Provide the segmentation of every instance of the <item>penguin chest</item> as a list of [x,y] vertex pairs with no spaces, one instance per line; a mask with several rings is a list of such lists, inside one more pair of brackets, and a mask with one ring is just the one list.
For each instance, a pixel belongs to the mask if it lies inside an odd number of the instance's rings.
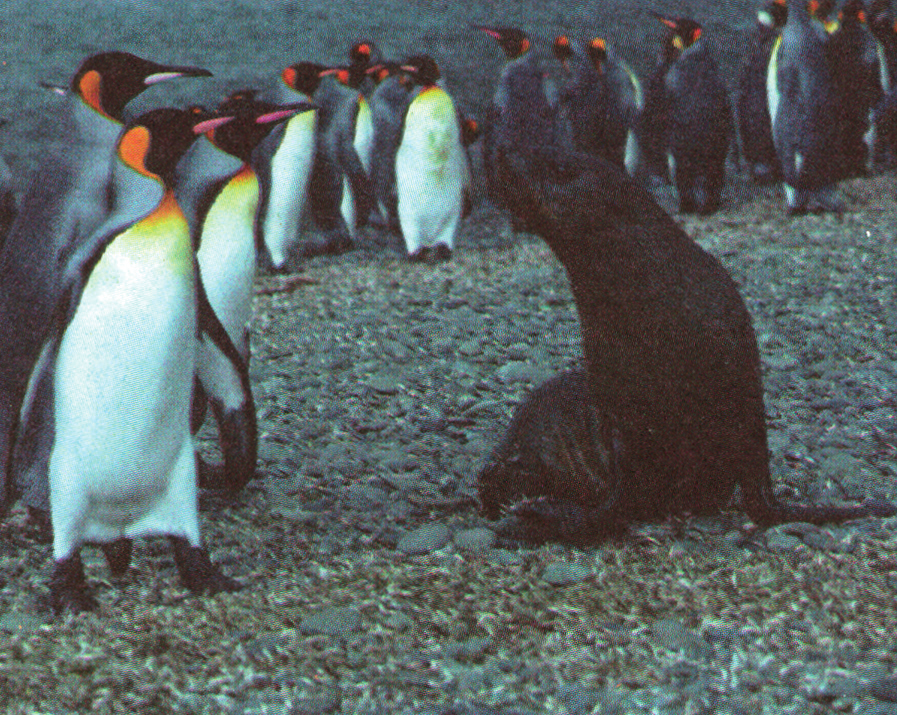
[[466,158],[461,144],[456,112],[451,98],[437,86],[425,90],[411,103],[407,111],[402,137],[396,157],[397,182],[402,181],[408,184],[419,180],[427,182],[429,186],[460,188],[466,180]]
[[275,266],[280,267],[285,263],[289,250],[297,240],[301,216],[315,153],[316,112],[308,111],[293,117],[285,126],[281,140],[271,159],[270,170],[270,184],[263,228],[265,244]]
[[452,249],[460,223],[465,188],[470,182],[465,151],[461,143],[455,108],[449,96],[437,86],[421,92],[407,109],[401,141],[396,156],[395,170],[398,216],[408,252],[413,253],[421,246],[442,244]]
[[89,276],[72,319],[62,335],[55,369],[54,398],[56,434],[51,461],[66,467],[50,471],[55,489],[68,489],[104,501],[129,500],[132,495],[155,494],[165,488],[171,467],[189,435],[188,415],[192,384],[196,322],[193,255],[186,220],[169,193],[155,212],[118,235],[109,244]]
[[248,327],[251,310],[252,287],[256,266],[255,220],[259,201],[259,184],[256,174],[247,166],[229,180],[212,203],[204,222],[197,256],[204,287],[212,308],[235,345],[242,345],[245,331]]
[[369,172],[371,167],[374,132],[374,126],[372,113],[368,101],[361,95],[358,100],[358,111],[356,117],[353,145],[365,170]]
[[781,43],[781,35],[775,41],[771,50],[767,67],[766,87],[767,93],[767,105],[771,122],[773,125],[777,121],[780,99],[780,95],[778,83],[778,60]]

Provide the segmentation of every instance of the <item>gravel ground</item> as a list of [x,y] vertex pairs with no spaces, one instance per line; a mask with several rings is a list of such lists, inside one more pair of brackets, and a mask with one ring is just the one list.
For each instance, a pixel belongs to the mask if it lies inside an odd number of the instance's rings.
[[[301,262],[290,276],[258,278],[251,372],[260,420],[259,478],[231,503],[207,494],[201,504],[204,538],[225,572],[243,581],[244,591],[201,600],[181,590],[165,540],[138,542],[129,574],[113,581],[96,551],[85,549],[86,571],[100,602],[99,612],[51,621],[46,606],[51,549],[25,539],[20,508],[0,526],[0,706],[10,713],[462,713],[468,715],[526,713],[897,713],[897,519],[868,519],[829,529],[796,523],[758,533],[737,510],[717,517],[635,525],[628,536],[584,550],[555,545],[521,547],[496,541],[495,524],[480,518],[473,502],[476,471],[499,440],[515,406],[534,385],[581,360],[578,325],[563,269],[539,238],[512,234],[503,218],[481,203],[466,224],[454,260],[436,265],[408,264],[393,239],[367,232],[357,252]],[[783,498],[857,500],[868,494],[897,499],[897,429],[892,389],[897,373],[894,180],[889,176],[845,183],[845,215],[787,219],[777,192],[754,194],[735,179],[717,216],[682,219],[686,231],[723,261],[740,285],[755,322],[763,359],[774,483]],[[32,163],[39,126],[31,121],[14,132],[13,166]],[[125,33],[91,2],[75,7],[101,31]],[[249,5],[231,3],[229,17],[252,17]],[[62,19],[44,34],[59,32],[72,17],[51,2]],[[204,48],[169,59],[201,61]],[[200,447],[213,452],[213,434],[204,430]],[[67,45],[69,53],[85,52],[89,39]],[[196,23],[209,2],[188,6]],[[10,21],[21,2],[0,9]],[[153,2],[139,11],[152,18]]]

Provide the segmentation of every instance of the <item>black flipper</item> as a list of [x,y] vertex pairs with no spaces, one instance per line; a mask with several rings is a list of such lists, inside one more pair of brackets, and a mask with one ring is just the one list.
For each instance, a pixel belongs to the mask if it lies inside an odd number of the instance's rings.
[[217,476],[201,486],[238,491],[254,476],[258,446],[257,423],[247,364],[222,326],[208,300],[197,267],[196,272],[199,333],[199,358],[197,362],[197,375],[210,401],[219,426],[219,441],[224,460],[223,470],[212,470],[212,474]]

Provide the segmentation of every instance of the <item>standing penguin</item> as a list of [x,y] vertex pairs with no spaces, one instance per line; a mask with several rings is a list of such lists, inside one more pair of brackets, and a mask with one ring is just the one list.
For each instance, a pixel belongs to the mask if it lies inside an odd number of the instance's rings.
[[[513,147],[536,138],[541,144],[552,145],[565,141],[566,134],[550,89],[546,84],[544,72],[527,36],[521,29],[509,27],[480,27],[479,29],[498,42],[506,57],[506,62],[500,74],[483,133],[483,160],[489,198],[502,209],[512,197],[508,195],[514,188],[501,183],[496,174],[495,164],[498,154],[504,147]],[[512,216],[512,223],[517,227],[516,218]]]
[[836,178],[831,149],[836,143],[834,114],[832,110],[834,98],[831,74],[825,48],[826,36],[818,22],[811,19],[805,2],[800,0],[789,5],[788,19],[780,37],[771,54],[767,77],[767,93],[773,138],[780,164],[789,214],[805,213],[812,203],[819,210],[841,211],[841,202],[836,193]]
[[374,204],[373,191],[369,176],[373,135],[373,123],[368,103],[360,88],[367,69],[363,62],[354,62],[349,66],[326,68],[319,75],[330,79],[321,83],[313,98],[318,107],[318,140],[309,191],[309,207],[316,224],[325,234],[324,243],[320,245],[308,245],[305,250],[306,255],[344,252],[352,247],[357,229],[366,223]]
[[643,108],[643,98],[640,83],[633,71],[621,60],[603,38],[594,38],[585,45],[585,57],[577,57],[568,38],[560,35],[555,41],[553,49],[556,57],[568,68],[572,59],[577,59],[571,70],[571,83],[561,94],[560,103],[569,123],[574,146],[578,149],[601,157],[627,170],[633,176],[639,164],[639,153],[635,133],[638,117]]
[[[55,426],[49,462],[50,495],[55,568],[51,579],[51,601],[55,612],[90,610],[96,605],[87,588],[79,552],[85,542],[109,543],[151,534],[169,535],[182,582],[191,591],[216,593],[240,588],[213,565],[201,544],[198,521],[196,471],[189,421],[197,330],[204,331],[215,315],[197,308],[198,274],[187,222],[172,191],[176,163],[198,135],[230,119],[226,116],[199,122],[193,112],[161,108],[140,116],[123,130],[117,146],[109,187],[114,202],[106,220],[66,263],[64,289],[50,316],[49,357],[42,369],[52,377],[52,418]],[[116,572],[125,570],[128,553],[111,564]]]
[[773,141],[767,99],[767,70],[772,49],[787,19],[787,0],[766,0],[757,14],[757,21],[739,77],[736,109],[742,157],[756,183],[767,183],[777,180],[779,173],[778,161]]
[[375,87],[368,100],[374,128],[372,146],[370,175],[377,204],[372,219],[379,216],[385,228],[399,232],[395,178],[395,158],[401,137],[403,120],[412,96],[412,82],[398,63],[388,62],[371,66],[367,73],[372,77]]
[[871,38],[865,28],[866,17],[862,0],[847,0],[838,14],[839,26],[829,37],[825,45],[832,77],[833,95],[837,144],[831,149],[838,179],[866,175],[869,150],[866,141],[870,123],[870,113],[881,95],[875,70],[869,61]]
[[725,178],[725,164],[732,133],[732,118],[728,97],[708,40],[697,22],[689,18],[667,18],[657,16],[670,30],[669,42],[675,50],[675,58],[669,67],[664,78],[662,103],[665,122],[665,141],[671,177],[677,189],[680,212],[708,214],[718,210]]
[[[48,317],[62,295],[64,284],[61,267],[76,257],[83,243],[106,218],[109,212],[108,179],[116,140],[121,128],[121,115],[127,103],[153,84],[172,78],[210,76],[211,72],[198,68],[159,64],[122,52],[109,52],[88,57],[73,76],[67,96],[67,112],[61,149],[45,157],[36,171],[0,253],[0,340],[5,358],[0,363],[0,514],[12,500],[14,487],[25,490],[24,499],[46,532],[47,521],[39,515],[48,511],[47,470],[51,433],[45,429],[45,411],[50,410],[50,386],[36,381],[34,368],[42,360]],[[20,412],[27,393],[33,423],[20,425]]]
[[465,148],[462,143],[462,132],[455,105],[448,93],[437,84],[440,74],[437,64],[429,55],[410,57],[403,65],[415,86],[403,120],[401,135],[395,158],[395,172],[398,216],[409,259],[415,261],[423,260],[429,250],[437,260],[451,257],[470,186],[470,172]]
[[[201,274],[204,296],[227,334],[228,341],[221,336],[217,343],[207,338],[200,339],[198,347],[197,373],[202,391],[195,396],[194,410],[200,411],[204,394],[209,397],[218,428],[224,467],[220,472],[201,472],[201,486],[239,490],[253,476],[256,462],[257,442],[256,418],[247,369],[249,360],[249,325],[257,255],[262,251],[258,217],[260,182],[251,165],[253,151],[259,143],[277,124],[313,107],[310,103],[276,105],[255,100],[251,90],[233,93],[220,107],[217,112],[235,119],[208,133],[206,139],[196,143],[178,166],[176,194],[188,218]],[[222,341],[232,343],[238,355],[223,354],[219,346]]]
[[[284,124],[277,124],[267,137],[258,146],[255,160],[263,189],[259,220],[261,229],[265,257],[276,270],[283,269],[292,250],[298,242],[315,153],[317,126],[317,111],[311,110],[298,114]],[[277,100],[283,102],[310,101],[321,82],[321,72],[327,69],[322,65],[310,62],[297,62],[281,72],[282,91]]]

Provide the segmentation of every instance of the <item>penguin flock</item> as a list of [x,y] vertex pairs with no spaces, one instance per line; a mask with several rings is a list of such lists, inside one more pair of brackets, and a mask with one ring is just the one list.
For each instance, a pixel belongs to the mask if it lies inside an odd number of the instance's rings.
[[[239,89],[221,100],[216,109],[160,107],[124,121],[127,104],[158,82],[209,77],[205,68],[160,64],[120,51],[86,57],[62,93],[67,115],[65,150],[39,166],[0,244],[0,340],[7,350],[0,367],[0,514],[20,497],[39,536],[52,539],[54,564],[49,597],[56,612],[94,609],[79,553],[85,543],[100,543],[113,574],[128,569],[132,539],[149,535],[169,536],[182,583],[193,592],[214,594],[241,588],[211,561],[198,531],[198,488],[238,491],[255,475],[258,432],[248,369],[253,280],[259,267],[282,271],[292,256],[349,251],[366,224],[400,234],[409,261],[451,259],[462,220],[470,213],[473,178],[468,147],[480,138],[480,127],[454,100],[433,57],[422,54],[386,61],[372,41],[351,44],[346,65],[330,66],[303,60],[281,70],[276,92]],[[709,40],[695,19],[655,15],[666,31],[646,87],[605,37],[579,44],[561,35],[550,46],[561,80],[549,81],[539,49],[518,27],[479,27],[471,31],[493,39],[506,57],[482,131],[483,170],[490,200],[508,212],[515,228],[527,229],[563,215],[531,216],[552,203],[538,193],[522,211],[520,187],[573,180],[582,167],[614,166],[621,176],[610,199],[624,205],[627,187],[667,179],[677,188],[680,212],[711,213],[719,208],[735,122]],[[894,137],[897,96],[890,90],[897,26],[886,19],[890,7],[876,0],[874,22],[848,0],[839,23],[827,28],[817,3],[766,1],[742,79],[737,111],[742,152],[758,182],[781,176],[790,211],[839,210],[835,182],[858,173],[876,156],[870,136]],[[192,438],[210,411],[217,426],[223,464],[207,465],[196,457]],[[835,45],[840,59],[861,62],[870,87],[861,113],[848,93],[856,66],[826,59]],[[557,152],[590,158],[583,163],[550,160]],[[319,238],[304,238],[306,222],[316,225]],[[866,22],[874,40],[856,32]],[[607,464],[619,459],[611,445]]]

